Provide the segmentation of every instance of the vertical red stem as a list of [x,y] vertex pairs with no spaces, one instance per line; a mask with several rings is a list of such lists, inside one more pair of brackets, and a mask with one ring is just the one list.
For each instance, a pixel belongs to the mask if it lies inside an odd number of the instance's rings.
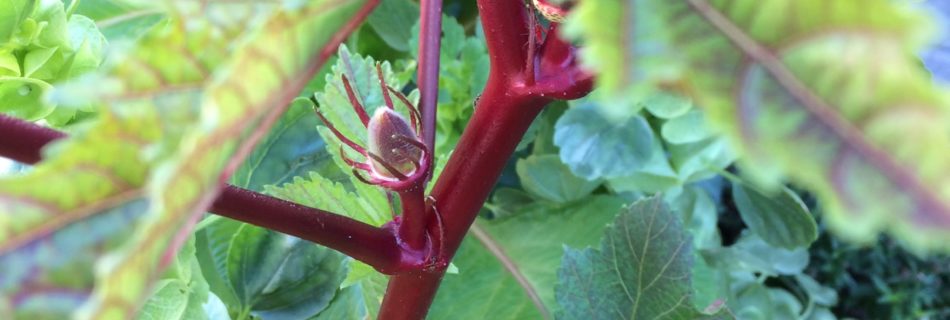
[[[521,137],[542,108],[550,100],[525,97],[512,99],[507,82],[491,81],[480,99],[476,110],[457,147],[432,192],[439,210],[443,214],[444,238],[444,255],[453,256],[485,201],[510,156],[515,149]],[[381,308],[380,319],[423,319],[434,298],[445,270],[438,270],[433,272],[416,271],[392,276]]]
[[420,27],[419,58],[418,56],[419,67],[417,75],[418,85],[421,93],[420,102],[420,109],[422,114],[423,134],[424,142],[430,149],[434,151],[438,94],[438,86],[440,62],[441,26],[442,16],[442,0],[421,0],[420,7],[421,16]]

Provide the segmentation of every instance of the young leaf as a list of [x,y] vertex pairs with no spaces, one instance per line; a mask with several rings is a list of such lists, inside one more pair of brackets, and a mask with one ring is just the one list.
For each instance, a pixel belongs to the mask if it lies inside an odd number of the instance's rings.
[[138,319],[200,320],[213,319],[205,313],[204,304],[210,299],[210,295],[208,284],[203,277],[195,255],[195,249],[194,240],[190,240],[182,248],[161,279],[156,282],[152,295],[144,304],[138,315]]
[[692,241],[684,230],[679,217],[668,209],[661,198],[655,197],[639,201],[622,211],[611,226],[607,228],[600,249],[587,248],[583,250],[567,249],[561,267],[558,271],[559,282],[556,291],[557,299],[564,311],[559,317],[574,319],[649,319],[661,318],[688,319],[696,318],[698,314],[694,309],[691,300]]
[[589,180],[622,176],[632,174],[649,160],[652,154],[653,132],[645,119],[638,116],[632,116],[622,123],[617,124],[613,121],[609,121],[597,108],[595,104],[586,103],[570,107],[557,121],[553,142],[560,148],[560,158],[576,174]]
[[539,197],[558,203],[564,203],[583,198],[588,195],[600,185],[600,181],[589,181],[574,175],[561,161],[556,155],[532,155],[527,158],[519,160],[516,166],[517,173],[525,190]]
[[[815,192],[828,212],[831,228],[854,240],[876,240],[877,231],[888,230],[917,250],[935,249],[950,250],[950,198],[946,173],[950,165],[950,94],[935,84],[916,56],[930,35],[928,16],[908,2],[880,0],[841,0],[830,6],[824,0],[728,1],[655,1],[631,0],[616,2],[594,0],[580,3],[568,29],[586,39],[586,61],[599,69],[603,88],[621,100],[659,85],[687,95],[704,108],[717,128],[725,132],[747,161],[748,170],[760,180],[777,184],[783,173]],[[614,102],[603,106],[616,114],[631,106]]]
[[740,181],[735,181],[732,187],[732,193],[734,201],[743,221],[748,225],[750,230],[771,245],[788,249],[793,249],[801,247],[807,248],[818,236],[816,222],[800,198],[793,191],[783,187],[779,193],[771,195],[766,195]]

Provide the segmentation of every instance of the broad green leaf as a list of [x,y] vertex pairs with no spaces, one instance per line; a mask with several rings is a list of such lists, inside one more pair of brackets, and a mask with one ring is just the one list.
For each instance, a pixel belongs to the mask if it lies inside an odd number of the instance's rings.
[[[599,69],[602,87],[620,100],[661,87],[687,95],[705,109],[716,129],[723,131],[744,158],[746,168],[756,179],[776,187],[784,174],[814,192],[827,210],[831,228],[849,239],[867,242],[876,239],[878,231],[888,231],[918,251],[931,249],[950,250],[950,182],[946,174],[950,160],[950,93],[933,82],[916,55],[928,41],[932,28],[927,12],[907,1],[867,0],[841,0],[830,6],[824,0],[728,1],[691,0],[685,1],[628,0],[623,2],[587,1],[580,4],[567,29],[587,42],[585,60]],[[617,114],[630,106],[616,103],[603,105]]]
[[[249,30],[241,45],[237,46],[199,98],[201,115],[196,125],[184,133],[176,150],[160,163],[147,191],[151,202],[148,216],[118,258],[101,267],[99,281],[94,296],[85,307],[82,316],[92,318],[122,318],[134,311],[142,295],[163,265],[164,257],[176,251],[183,237],[192,231],[194,224],[220,190],[220,181],[227,178],[271,125],[275,122],[290,101],[320,66],[335,34],[361,6],[360,1],[342,2],[316,1],[297,7],[286,7],[281,11],[261,10],[259,5],[248,7],[238,4],[220,4],[235,12],[218,12],[218,14],[245,12],[256,19],[234,21],[243,29],[255,21],[261,21],[259,26]],[[166,80],[161,68],[153,68],[150,80],[125,84],[127,88],[155,88]],[[188,57],[192,52],[171,51],[169,56]],[[189,31],[186,43],[202,39]],[[246,78],[255,78],[253,90],[246,87]],[[192,74],[201,75],[204,70],[197,68]],[[239,19],[246,16],[234,15],[228,18]],[[200,19],[193,22],[199,27],[203,23]],[[190,61],[200,63],[192,54]],[[209,43],[199,43],[203,49]],[[173,45],[164,50],[176,50]]]
[[641,200],[622,210],[612,225],[607,228],[599,249],[567,249],[558,273],[559,282],[556,289],[557,299],[564,311],[557,317],[565,319],[695,319],[698,315],[692,304],[691,272],[693,264],[692,241],[684,229],[679,217],[668,209],[660,197]]
[[417,35],[412,32],[412,28],[419,18],[419,6],[414,2],[407,0],[382,0],[380,4],[368,18],[367,22],[386,43],[389,46],[399,51],[409,51],[410,39]]
[[266,319],[301,319],[315,316],[329,305],[346,272],[342,254],[303,240],[251,225],[228,219],[220,218],[205,227],[208,238],[208,244],[218,273],[224,275],[226,283],[231,291],[223,294],[235,294],[238,304],[229,306],[240,314],[249,314]]
[[621,123],[608,120],[591,102],[572,106],[557,121],[553,142],[560,148],[560,157],[576,175],[590,180],[617,177],[631,174],[644,165],[652,155],[653,132],[645,119],[638,116],[631,116]]
[[494,219],[501,219],[511,217],[531,210],[539,205],[535,198],[528,193],[519,189],[509,188],[499,188],[494,191],[490,202],[486,203],[485,207],[491,211]]
[[790,249],[801,247],[807,248],[818,237],[817,224],[805,205],[795,193],[787,188],[782,188],[778,193],[769,195],[764,194],[741,181],[733,182],[732,193],[734,201],[743,221],[748,225],[749,229],[766,242],[774,246]]
[[176,257],[166,270],[164,275],[155,283],[152,295],[144,304],[136,319],[166,319],[173,320],[177,319],[188,320],[212,319],[205,313],[204,305],[210,297],[208,285],[203,278],[200,267],[196,258],[194,240],[189,240],[178,253]]
[[[592,196],[568,205],[557,207],[537,205],[527,208],[508,219],[479,221],[478,224],[492,240],[496,242],[519,270],[552,315],[559,307],[555,299],[555,286],[557,282],[557,269],[561,264],[564,246],[579,247],[591,246],[598,243],[603,228],[613,220],[623,204],[619,198],[604,196]],[[466,275],[470,266],[459,264],[461,271],[461,279],[451,280],[459,282],[457,288],[461,290],[472,284]],[[444,293],[446,298],[453,296],[451,292]]]
[[558,203],[563,203],[584,198],[600,185],[599,181],[589,181],[574,175],[568,167],[555,155],[533,155],[517,162],[516,169],[521,182],[526,191],[544,199]]

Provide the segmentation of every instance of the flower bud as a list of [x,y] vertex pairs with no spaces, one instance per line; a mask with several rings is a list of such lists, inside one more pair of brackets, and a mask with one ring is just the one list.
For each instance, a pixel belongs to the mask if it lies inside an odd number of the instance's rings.
[[390,179],[398,179],[399,175],[391,172],[390,168],[394,169],[404,176],[409,176],[413,174],[421,160],[423,153],[419,147],[407,141],[408,139],[419,140],[404,117],[387,107],[381,105],[374,113],[368,123],[368,152],[377,156],[387,164],[381,163],[375,159],[368,159],[374,174],[381,178]]

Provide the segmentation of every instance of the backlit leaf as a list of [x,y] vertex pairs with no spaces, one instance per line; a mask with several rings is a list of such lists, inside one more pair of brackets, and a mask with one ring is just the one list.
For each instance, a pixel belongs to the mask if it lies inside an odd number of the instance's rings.
[[929,16],[910,1],[860,0],[825,1],[821,0],[731,1],[690,0],[674,1],[627,0],[622,2],[596,1],[581,2],[567,27],[569,33],[586,39],[585,61],[601,71],[600,86],[616,99],[601,106],[611,115],[637,108],[628,103],[660,88],[685,95],[704,108],[715,128],[724,132],[743,157],[746,168],[759,181],[776,187],[784,175],[815,192],[826,210],[832,229],[853,240],[870,241],[877,238],[877,231],[889,231],[917,250],[935,249],[950,250],[950,180],[947,174],[950,158],[950,93],[934,83],[917,58],[932,31]]

